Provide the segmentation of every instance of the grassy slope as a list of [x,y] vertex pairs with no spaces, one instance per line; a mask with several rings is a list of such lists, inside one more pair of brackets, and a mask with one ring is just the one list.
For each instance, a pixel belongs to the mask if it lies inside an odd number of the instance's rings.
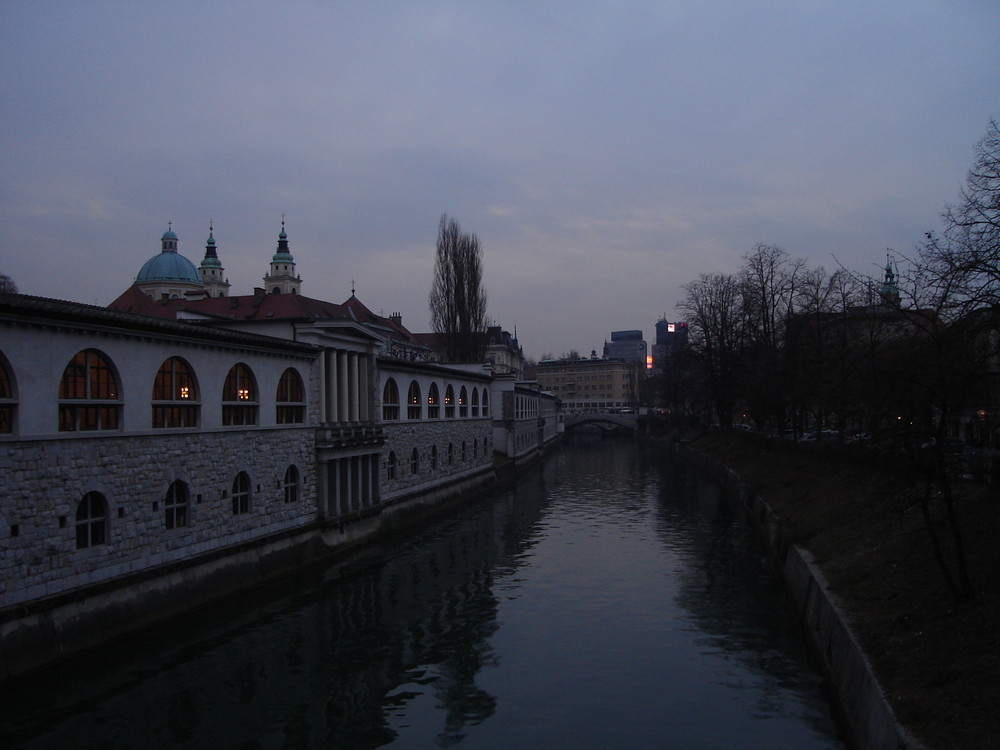
[[846,611],[900,720],[930,748],[980,750],[1000,744],[1000,506],[975,488],[965,488],[959,517],[968,543],[971,574],[976,592],[973,602],[955,603],[934,560],[923,518],[912,504],[912,478],[904,468],[890,469],[884,461],[863,450],[850,451],[832,446],[802,446],[740,434],[716,433],[701,437],[692,447],[717,458],[737,472],[774,510],[790,540],[812,552]]

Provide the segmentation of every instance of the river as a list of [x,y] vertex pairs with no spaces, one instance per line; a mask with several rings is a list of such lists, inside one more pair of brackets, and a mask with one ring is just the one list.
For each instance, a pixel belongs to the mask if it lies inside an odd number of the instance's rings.
[[522,474],[515,488],[479,500],[413,534],[323,570],[311,571],[78,659],[0,693],[0,744],[5,748],[89,748],[95,750],[198,748],[245,750],[316,748],[536,748],[707,749],[844,748],[818,678],[808,662],[802,638],[780,587],[740,511],[724,500],[714,484],[631,439],[570,438],[537,469]]

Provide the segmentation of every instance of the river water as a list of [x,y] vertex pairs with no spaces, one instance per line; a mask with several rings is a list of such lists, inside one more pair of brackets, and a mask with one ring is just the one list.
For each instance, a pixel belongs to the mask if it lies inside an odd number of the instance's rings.
[[568,440],[539,468],[521,476],[515,488],[471,504],[416,534],[322,571],[313,571],[80,659],[0,693],[0,746],[7,748],[86,748],[112,750],[184,747],[243,750],[310,748],[573,748],[793,749],[844,748],[786,601],[741,513],[723,500],[713,484],[634,441],[583,435]]

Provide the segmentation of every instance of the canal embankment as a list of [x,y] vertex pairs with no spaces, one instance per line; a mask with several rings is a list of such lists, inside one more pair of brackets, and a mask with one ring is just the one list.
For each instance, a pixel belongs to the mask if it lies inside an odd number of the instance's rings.
[[958,749],[990,747],[1000,734],[994,699],[1000,692],[1000,647],[996,617],[1000,612],[1000,558],[998,510],[984,492],[966,487],[958,510],[976,594],[969,601],[957,602],[949,592],[935,559],[924,521],[908,494],[912,481],[872,452],[809,448],[750,435],[714,433],[682,446],[685,456],[718,476],[745,507],[769,546],[773,558],[858,747]]

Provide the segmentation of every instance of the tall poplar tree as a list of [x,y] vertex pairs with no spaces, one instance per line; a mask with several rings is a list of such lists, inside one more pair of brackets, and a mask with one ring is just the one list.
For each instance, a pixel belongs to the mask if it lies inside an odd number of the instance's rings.
[[429,300],[432,330],[444,340],[446,360],[453,362],[477,361],[481,356],[481,339],[486,327],[486,293],[482,285],[482,250],[478,237],[474,234],[463,233],[458,222],[443,214],[440,221],[437,240],[434,278]]

